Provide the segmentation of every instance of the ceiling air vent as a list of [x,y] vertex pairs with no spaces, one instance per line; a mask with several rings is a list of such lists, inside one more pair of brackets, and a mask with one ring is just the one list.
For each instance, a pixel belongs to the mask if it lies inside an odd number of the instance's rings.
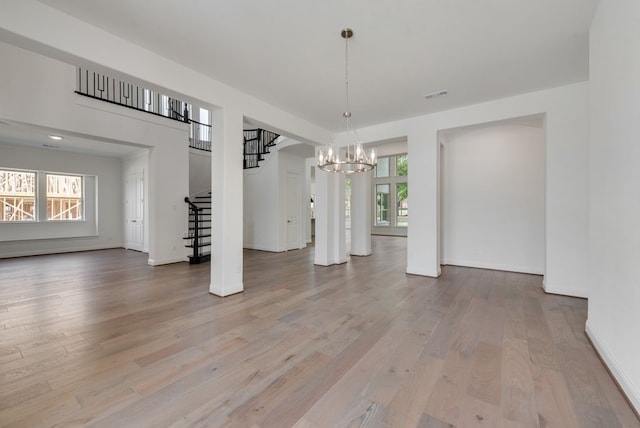
[[448,91],[446,90],[440,90],[442,91],[432,92],[434,93],[425,94],[424,97],[426,99],[430,99],[442,96],[448,94]]

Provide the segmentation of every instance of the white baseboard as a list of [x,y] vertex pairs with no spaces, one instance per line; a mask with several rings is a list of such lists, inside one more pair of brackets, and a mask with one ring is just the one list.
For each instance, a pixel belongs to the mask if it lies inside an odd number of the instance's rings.
[[284,252],[285,250],[280,249],[271,247],[269,246],[255,245],[243,245],[243,248],[248,249],[260,251],[272,252],[276,252],[276,253],[280,252]]
[[244,289],[242,281],[240,283],[222,286],[215,284],[211,283],[209,289],[210,294],[213,294],[219,297],[225,297],[242,292]]
[[543,281],[542,287],[545,292],[550,294],[554,294],[582,298],[588,298],[586,291],[582,290],[578,290],[572,287],[568,286],[559,286],[555,284],[549,285],[545,278]]
[[111,244],[111,245],[80,246],[78,247],[61,249],[39,250],[31,250],[19,251],[8,253],[0,254],[0,259],[5,258],[23,257],[43,255],[58,254],[102,250],[112,249],[119,248],[124,248],[124,245],[116,245]]
[[184,256],[180,257],[164,259],[153,259],[149,258],[148,261],[148,265],[152,266],[156,266],[170,264],[184,262],[189,260]]
[[322,260],[315,259],[314,261],[314,265],[323,266],[327,266],[338,265],[343,264],[347,262],[349,258],[349,257],[348,253],[344,258],[330,259],[332,260],[326,259],[320,259]]
[[408,265],[406,271],[407,274],[409,274],[429,277],[436,278],[440,276],[441,275],[441,271],[439,265],[437,271],[435,271],[423,268],[424,267],[419,267]]
[[522,265],[514,265],[494,263],[490,263],[465,260],[450,259],[442,261],[442,264],[468,267],[484,269],[496,270],[521,273],[543,275],[544,273],[543,269],[539,267]]
[[621,389],[632,406],[635,410],[636,414],[640,414],[640,391],[636,385],[627,377],[614,356],[599,338],[592,327],[589,318],[586,323],[585,331],[600,357]]
[[364,257],[372,255],[372,251],[368,251],[370,252],[364,252],[360,253],[356,252],[350,252],[350,255],[361,257]]

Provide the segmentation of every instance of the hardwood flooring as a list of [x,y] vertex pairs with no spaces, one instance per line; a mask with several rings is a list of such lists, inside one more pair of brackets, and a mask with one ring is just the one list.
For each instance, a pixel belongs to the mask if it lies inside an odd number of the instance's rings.
[[447,266],[439,279],[407,275],[405,238],[374,237],[372,257],[352,257],[347,264],[328,267],[313,266],[313,248],[278,254],[245,250],[244,293],[222,299],[208,294],[210,264],[149,267],[144,254],[123,250],[113,250],[0,260],[0,427],[90,426],[95,427],[357,427],[640,427],[638,420],[604,368],[584,334],[586,300],[543,294],[540,276]]

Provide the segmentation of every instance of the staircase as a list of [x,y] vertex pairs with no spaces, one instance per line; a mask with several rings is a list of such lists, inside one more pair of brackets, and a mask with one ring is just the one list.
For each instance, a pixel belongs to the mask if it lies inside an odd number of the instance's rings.
[[188,235],[182,238],[189,241],[185,247],[193,249],[192,254],[188,256],[190,264],[197,264],[211,260],[211,239],[212,233],[211,221],[212,209],[211,194],[204,196],[197,196],[192,200],[186,196],[184,200],[189,206],[189,218]]
[[260,161],[264,160],[264,155],[270,153],[270,148],[276,145],[276,141],[280,135],[270,131],[262,129],[246,129],[243,131],[244,135],[244,152],[243,169],[258,168]]

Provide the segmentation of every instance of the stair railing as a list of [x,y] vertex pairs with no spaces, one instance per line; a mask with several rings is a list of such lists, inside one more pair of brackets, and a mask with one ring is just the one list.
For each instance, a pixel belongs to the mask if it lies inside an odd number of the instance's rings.
[[194,218],[193,243],[193,260],[198,260],[199,256],[199,219],[201,208],[194,204],[189,198],[190,197],[185,197],[184,200],[189,206],[190,212],[193,214]]
[[254,168],[259,166],[259,161],[264,160],[263,155],[270,153],[270,147],[275,146],[275,142],[280,135],[270,131],[257,128],[259,129],[246,129],[243,131],[244,137],[244,169]]
[[189,142],[189,147],[197,149],[207,151],[211,151],[211,140],[212,129],[211,125],[210,125],[193,120],[190,120],[191,126]]

